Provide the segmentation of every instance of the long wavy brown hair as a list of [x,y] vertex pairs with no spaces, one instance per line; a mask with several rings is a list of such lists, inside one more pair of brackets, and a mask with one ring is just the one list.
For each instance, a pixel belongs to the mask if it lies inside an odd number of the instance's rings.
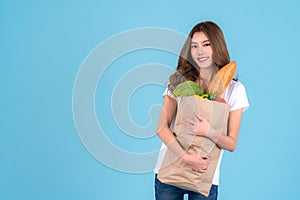
[[230,58],[224,36],[222,31],[220,27],[215,23],[210,21],[205,21],[207,22],[202,22],[194,26],[190,32],[184,44],[179,57],[176,72],[170,76],[169,80],[168,89],[173,91],[176,86],[180,83],[186,80],[190,80],[195,81],[199,76],[200,70],[198,66],[192,58],[191,53],[191,40],[195,32],[202,32],[206,35],[210,42],[212,49],[212,58],[218,69],[218,70],[230,62]]

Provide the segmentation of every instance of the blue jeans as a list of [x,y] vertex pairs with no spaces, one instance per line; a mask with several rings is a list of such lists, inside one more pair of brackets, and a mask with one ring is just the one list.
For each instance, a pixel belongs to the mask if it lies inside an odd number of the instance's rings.
[[218,192],[218,186],[216,185],[212,185],[209,196],[207,197],[199,193],[194,192],[186,190],[167,184],[160,182],[157,178],[157,173],[155,176],[155,196],[156,200],[183,200],[184,198],[184,194],[188,194],[188,200],[217,200]]

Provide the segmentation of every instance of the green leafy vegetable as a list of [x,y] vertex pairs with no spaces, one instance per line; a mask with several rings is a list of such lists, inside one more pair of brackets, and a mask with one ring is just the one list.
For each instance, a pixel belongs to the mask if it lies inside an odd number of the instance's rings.
[[174,90],[174,97],[182,97],[195,95],[199,95],[199,96],[203,95],[203,89],[200,85],[193,81],[188,81],[190,80],[183,82],[177,85],[175,89]]

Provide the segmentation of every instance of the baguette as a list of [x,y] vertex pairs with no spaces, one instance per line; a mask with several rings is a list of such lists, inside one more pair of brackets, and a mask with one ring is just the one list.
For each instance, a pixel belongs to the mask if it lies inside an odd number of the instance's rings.
[[236,62],[234,61],[229,63],[219,70],[213,78],[208,88],[208,92],[215,95],[217,98],[221,96],[233,78],[236,72]]

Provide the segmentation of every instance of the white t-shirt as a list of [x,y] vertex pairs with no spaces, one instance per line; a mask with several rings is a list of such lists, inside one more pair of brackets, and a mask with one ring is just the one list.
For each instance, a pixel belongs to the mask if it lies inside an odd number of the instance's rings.
[[[232,111],[243,108],[243,112],[244,111],[249,108],[249,104],[245,88],[241,82],[236,81],[232,80],[227,88],[221,97],[225,99],[226,101],[230,106],[230,111]],[[156,165],[154,171],[157,174],[162,164],[167,148],[165,144],[163,143],[160,150]],[[219,161],[214,175],[212,184],[217,185],[219,185],[220,168],[220,164],[222,159],[223,151],[224,151],[222,148]],[[175,99],[171,91],[167,89],[166,89],[163,95],[163,96],[167,95]],[[176,98],[178,104],[181,98]],[[174,118],[171,127],[172,130],[173,128],[174,120]]]

